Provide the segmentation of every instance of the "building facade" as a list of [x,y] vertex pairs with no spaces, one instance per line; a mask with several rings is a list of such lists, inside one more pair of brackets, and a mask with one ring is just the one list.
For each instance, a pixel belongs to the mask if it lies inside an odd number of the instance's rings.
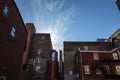
[[50,34],[45,33],[47,34],[42,33],[44,34],[40,33],[35,33],[33,38],[31,52],[28,60],[28,64],[32,64],[33,68],[33,74],[32,72],[33,79],[38,79],[45,80],[46,79],[47,71],[47,62],[50,57],[50,54],[52,50],[52,44],[50,36]]
[[24,52],[22,62],[22,67],[21,71],[20,80],[32,80],[32,65],[27,63],[31,52],[32,44],[33,38],[35,34],[36,30],[35,31],[35,27],[33,23],[28,23],[26,24],[27,34],[28,32],[27,39],[26,50]]
[[47,79],[45,80],[59,80],[59,73],[58,60],[58,52],[56,50],[52,50],[51,54],[50,52],[50,57],[48,61],[47,62],[47,78],[46,76]]
[[22,64],[26,64],[31,51],[33,38],[35,34],[36,30],[35,31],[35,27],[33,23],[26,23],[26,27],[28,35],[27,36],[27,40],[26,49],[23,55],[23,59]]
[[120,43],[120,28],[112,34],[109,38],[109,41],[112,42],[112,47],[114,48],[119,47]]
[[22,62],[23,54],[26,48],[27,38],[27,31],[24,24],[20,14],[16,5],[14,1],[12,0],[0,0],[0,27],[1,25],[0,34],[1,38],[0,39],[0,54],[1,52],[0,57],[0,79],[3,80],[18,80],[20,75],[20,71],[22,66]]
[[112,48],[112,43],[110,42],[64,42],[63,55],[64,53],[64,80],[68,80],[69,79],[74,80],[78,79],[79,80],[119,80],[120,76],[120,71],[119,73],[120,65],[120,52],[119,54],[120,49],[118,48]]

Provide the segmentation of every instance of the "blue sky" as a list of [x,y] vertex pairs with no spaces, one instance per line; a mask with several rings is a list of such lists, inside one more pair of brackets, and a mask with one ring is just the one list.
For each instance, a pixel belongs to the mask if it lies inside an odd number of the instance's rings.
[[22,17],[24,21],[24,23],[34,23],[37,33],[50,33],[51,35],[52,42],[53,46],[53,48],[58,49],[59,49],[62,47],[63,43],[63,41],[96,41],[97,38],[107,38],[120,27],[120,13],[118,9],[117,8],[116,3],[115,5],[116,0],[15,0],[16,3],[18,7]]

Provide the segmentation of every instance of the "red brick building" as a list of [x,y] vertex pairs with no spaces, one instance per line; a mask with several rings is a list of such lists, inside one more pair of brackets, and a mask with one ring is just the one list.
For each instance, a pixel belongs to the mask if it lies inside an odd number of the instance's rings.
[[50,57],[50,56],[52,49],[52,44],[50,36],[50,34],[44,33],[35,33],[33,38],[31,51],[28,62],[28,64],[32,64],[33,68],[33,79],[39,79],[43,80],[46,79],[47,71],[47,61]]
[[[116,48],[112,49],[112,45],[111,42],[64,42],[64,47],[63,51],[64,57],[64,80],[68,80],[69,79],[73,80],[77,79],[84,80],[119,80],[120,76],[120,52],[119,54],[120,49],[118,48]],[[76,50],[79,48],[81,50]]]
[[0,27],[1,25],[0,34],[1,38],[0,39],[0,46],[1,44],[0,49],[0,79],[3,80],[18,80],[20,75],[20,71],[22,66],[22,62],[23,54],[26,48],[27,38],[27,31],[25,26],[24,25],[23,21],[19,12],[16,5],[13,0],[0,0]]
[[33,36],[34,38],[35,32],[36,32],[35,27],[33,23],[27,23],[26,26],[27,31],[28,35],[27,36],[27,40],[26,49],[23,55],[23,62],[21,63],[26,64],[27,63],[28,57],[29,57],[32,46]]
[[27,31],[28,35],[27,36],[27,40],[26,49],[23,55],[22,63],[23,67],[22,67],[20,80],[32,80],[32,65],[27,63],[31,52],[32,44],[33,38],[35,34],[36,30],[35,31],[35,27],[33,23],[27,23],[26,26]]
[[47,80],[59,80],[59,73],[58,70],[59,72],[58,63],[58,52],[55,50],[54,50],[50,53],[50,57],[47,63]]
[[64,62],[64,80],[70,80],[68,79],[75,80],[75,79],[82,80],[119,80],[120,76],[120,29],[117,30],[117,31],[112,34],[109,38],[110,39],[103,40],[97,39],[97,42],[68,42],[68,41],[63,43],[62,61]]

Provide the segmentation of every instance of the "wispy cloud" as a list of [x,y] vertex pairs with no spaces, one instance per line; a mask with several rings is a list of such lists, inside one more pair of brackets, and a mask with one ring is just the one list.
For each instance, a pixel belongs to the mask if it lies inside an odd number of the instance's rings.
[[68,0],[29,0],[31,1],[32,9],[33,7],[34,16],[35,18],[34,23],[36,27],[36,31],[38,32],[45,33],[50,33],[51,35],[52,42],[54,50],[55,49],[60,49],[62,45],[62,43],[66,38],[68,35],[65,34],[67,30],[68,30],[71,23],[71,22],[73,15],[74,10],[73,6],[65,7],[68,3],[66,1]]

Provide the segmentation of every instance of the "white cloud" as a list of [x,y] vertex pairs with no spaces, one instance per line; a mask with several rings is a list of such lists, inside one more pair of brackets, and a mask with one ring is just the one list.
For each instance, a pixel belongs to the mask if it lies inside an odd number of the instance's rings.
[[38,32],[45,33],[50,33],[51,35],[52,42],[54,50],[55,49],[60,49],[64,40],[65,40],[68,35],[67,35],[64,33],[68,30],[71,23],[71,20],[73,16],[73,12],[74,10],[72,6],[70,6],[67,8],[65,8],[65,5],[69,3],[64,2],[66,1],[64,0],[31,0],[31,4],[33,9],[34,15],[35,18],[34,23],[36,27],[36,31]]

